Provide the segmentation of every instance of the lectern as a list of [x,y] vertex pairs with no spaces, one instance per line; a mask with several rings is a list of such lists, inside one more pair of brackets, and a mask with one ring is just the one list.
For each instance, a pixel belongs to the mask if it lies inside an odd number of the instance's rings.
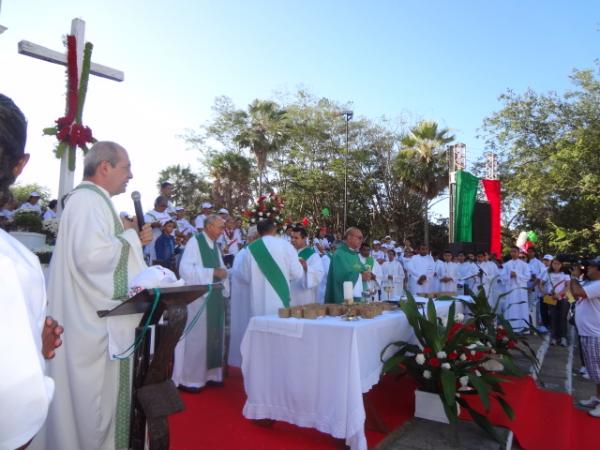
[[[146,425],[148,426],[149,446],[150,450],[169,450],[169,440],[168,416],[183,409],[183,404],[171,379],[172,364],[175,347],[185,329],[187,318],[187,305],[207,293],[210,287],[203,285],[187,286],[158,289],[160,296],[154,310],[155,289],[147,289],[143,291],[111,310],[97,311],[100,318],[113,316],[144,313],[139,326],[136,330],[136,340],[138,344],[134,353],[134,363],[132,381],[130,448],[136,450],[144,450]],[[154,333],[143,331],[146,323],[154,326]],[[151,358],[151,342],[154,337],[154,351]],[[220,285],[213,285],[212,289],[221,289]]]

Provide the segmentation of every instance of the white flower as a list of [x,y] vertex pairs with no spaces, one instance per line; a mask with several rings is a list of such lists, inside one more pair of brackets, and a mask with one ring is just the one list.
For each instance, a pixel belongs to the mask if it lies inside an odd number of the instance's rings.
[[428,370],[424,370],[423,373],[423,377],[426,379],[430,379],[432,375],[430,371]]
[[465,317],[463,313],[457,313],[455,316],[455,321],[457,322],[461,322],[463,321]]
[[476,376],[480,377],[481,375],[481,374],[477,369],[475,372]]
[[443,316],[439,319],[441,319],[443,326],[447,326],[448,317],[447,316]]
[[252,209],[252,213],[256,213],[256,209]]
[[466,375],[459,378],[459,381],[462,387],[466,387],[468,385],[469,379]]
[[470,350],[475,349],[477,346],[477,344],[471,344],[466,347],[466,348]]
[[258,213],[259,217],[262,217],[264,215],[262,214],[264,213],[260,212]]
[[442,370],[443,369],[449,370],[451,367],[449,363],[442,363],[441,366]]
[[508,342],[509,340],[509,338],[505,336],[505,337],[502,338],[502,342]]
[[461,361],[465,361],[467,358],[465,354],[464,353],[460,355],[459,358]]
[[486,345],[486,347],[491,348],[492,348],[492,344],[489,342],[487,342]]
[[250,221],[250,223],[255,223],[256,220],[253,218],[251,218]]
[[476,351],[472,350],[471,349],[471,353],[470,351],[471,355],[475,355],[476,353]]
[[496,354],[496,350],[495,349],[491,349],[491,353],[494,354]]
[[436,357],[437,355],[437,358],[441,359],[445,359],[447,356],[446,352],[442,351],[438,352],[437,351]]
[[424,364],[425,360],[425,355],[420,353],[415,356],[415,360],[417,364],[421,365]]
[[501,330],[505,329],[504,328],[502,325],[498,325],[497,328]]

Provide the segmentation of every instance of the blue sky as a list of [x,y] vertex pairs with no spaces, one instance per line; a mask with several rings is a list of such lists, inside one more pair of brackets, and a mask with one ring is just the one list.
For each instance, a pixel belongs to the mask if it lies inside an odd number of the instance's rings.
[[[83,120],[99,138],[115,140],[128,147],[136,175],[129,188],[140,190],[149,206],[158,172],[165,165],[188,162],[197,167],[196,154],[187,150],[177,135],[208,120],[215,96],[228,95],[241,108],[256,98],[271,98],[276,91],[293,91],[300,86],[340,102],[351,102],[356,115],[375,119],[384,115],[393,120],[433,119],[452,130],[459,140],[467,144],[467,159],[473,162],[485,147],[476,137],[483,118],[500,108],[496,97],[509,87],[519,93],[530,87],[536,91],[563,90],[569,87],[569,75],[574,68],[589,68],[599,56],[600,31],[600,5],[595,1],[363,1],[223,1],[60,0],[2,0],[0,23],[9,28],[0,38],[0,91],[14,98],[29,118],[30,134],[28,149],[33,158],[21,181],[38,181],[57,191],[59,162],[52,159],[53,139],[40,137],[42,128],[50,125],[64,110],[64,73],[63,68],[16,54],[17,41],[25,39],[62,51],[61,37],[69,31],[71,18],[80,17],[86,21],[86,38],[95,44],[93,60],[125,71],[125,82],[120,84],[92,77]],[[116,201],[128,207],[128,196]]]

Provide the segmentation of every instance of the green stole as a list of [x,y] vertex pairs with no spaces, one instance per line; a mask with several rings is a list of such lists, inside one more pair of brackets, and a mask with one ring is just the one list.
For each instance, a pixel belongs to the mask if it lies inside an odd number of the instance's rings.
[[366,258],[365,265],[370,267],[371,270],[371,272],[374,267],[375,261],[373,256],[370,256]]
[[298,256],[306,261],[314,254],[317,252],[311,247],[306,247],[299,252],[298,251]]
[[344,299],[343,290],[343,282],[350,281],[355,285],[360,275],[365,269],[358,256],[358,252],[349,248],[344,242],[335,252],[332,257],[328,274],[325,298],[325,303],[343,303]]
[[[213,289],[206,299],[207,329],[207,369],[219,368],[223,366],[224,340],[224,301],[221,289]],[[209,246],[203,233],[197,233],[196,237],[202,261],[203,267],[216,269],[221,267],[218,248],[215,242],[213,249]],[[221,281],[213,277],[213,283]]]
[[250,244],[248,248],[255,260],[261,272],[272,287],[286,308],[290,306],[290,291],[288,282],[277,263],[275,261],[269,252],[261,237]]
[[[128,280],[128,258],[131,244],[120,235],[125,231],[122,222],[115,212],[113,204],[103,191],[94,184],[86,184],[79,184],[74,190],[78,190],[83,189],[90,190],[98,194],[108,206],[113,216],[114,229],[114,233],[117,238],[122,244],[121,251],[117,265],[113,274],[113,300],[118,300],[122,301],[127,300]],[[131,386],[130,377],[130,364],[131,358],[127,358],[119,360],[119,384],[117,398],[117,405],[115,423],[115,449],[122,449],[128,448],[129,444],[130,418],[131,397],[130,390]]]

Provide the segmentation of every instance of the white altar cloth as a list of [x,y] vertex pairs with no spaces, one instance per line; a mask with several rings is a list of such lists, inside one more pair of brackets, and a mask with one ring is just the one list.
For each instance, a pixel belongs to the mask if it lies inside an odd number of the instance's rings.
[[[283,319],[273,316],[252,317],[241,345],[242,369],[247,400],[243,409],[244,416],[249,419],[271,419],[285,421],[299,426],[314,428],[338,438],[343,438],[352,450],[367,450],[367,445],[364,427],[366,417],[362,395],[378,383],[382,367],[380,353],[389,343],[401,340],[414,341],[414,333],[402,311],[385,313],[372,319],[363,319],[353,322],[344,321],[338,317],[325,317],[314,320],[289,318]],[[439,317],[447,315],[451,301],[435,302]],[[456,312],[462,311],[462,305],[456,302]]]

